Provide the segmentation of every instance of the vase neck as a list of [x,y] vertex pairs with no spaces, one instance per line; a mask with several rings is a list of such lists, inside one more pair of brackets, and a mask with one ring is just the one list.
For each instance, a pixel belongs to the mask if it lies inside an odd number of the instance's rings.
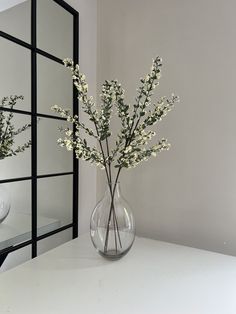
[[111,195],[111,189],[113,194],[113,190],[114,192],[114,197],[116,198],[121,196],[120,187],[120,182],[117,182],[115,188],[115,192],[114,189],[114,183],[110,186],[111,185],[107,184],[106,193],[109,193],[107,194]]

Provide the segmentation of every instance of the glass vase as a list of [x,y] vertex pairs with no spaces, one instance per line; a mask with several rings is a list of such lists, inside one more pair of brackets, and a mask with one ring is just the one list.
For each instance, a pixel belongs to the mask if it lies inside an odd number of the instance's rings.
[[115,260],[120,258],[126,254],[130,250],[135,238],[135,225],[133,215],[129,206],[121,194],[119,182],[115,187],[115,188],[108,185],[104,196],[94,209],[91,217],[90,226],[90,233],[92,242],[97,251],[104,257],[108,259]]
[[10,199],[8,191],[6,187],[1,184],[0,185],[0,223],[2,223],[5,219],[9,213],[11,205],[10,203]]

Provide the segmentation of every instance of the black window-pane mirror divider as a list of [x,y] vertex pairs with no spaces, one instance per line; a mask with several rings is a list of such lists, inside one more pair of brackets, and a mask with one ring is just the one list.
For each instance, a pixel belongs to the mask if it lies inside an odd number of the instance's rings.
[[[73,171],[67,172],[49,173],[37,175],[37,138],[38,118],[56,119],[58,121],[67,119],[61,117],[37,112],[37,56],[41,55],[47,58],[53,62],[57,62],[63,65],[63,61],[57,57],[37,47],[37,0],[31,0],[31,44],[25,42],[5,32],[0,30],[0,36],[31,51],[31,111],[16,109],[3,108],[2,110],[24,115],[31,116],[31,139],[32,143],[31,150],[31,176],[26,176],[0,180],[0,184],[24,181],[31,181],[31,239],[0,250],[0,267],[7,255],[12,252],[29,245],[32,245],[32,258],[37,257],[37,242],[41,240],[49,237],[67,229],[72,228],[72,237],[75,238],[78,236],[78,188],[79,182],[78,178],[79,164],[74,153],[73,156]],[[72,175],[73,184],[72,215],[72,222],[40,235],[37,234],[37,196],[38,198],[37,186],[38,180],[51,177],[60,177]],[[56,3],[70,13],[73,17],[73,58],[76,63],[79,63],[79,13],[62,0],[48,0]],[[73,115],[78,114],[78,101],[75,87],[73,87]]]
[[31,120],[31,139],[32,143],[31,150],[31,171],[32,175],[31,202],[32,209],[31,216],[32,236],[32,249],[31,253],[33,258],[37,256],[37,52],[36,54],[37,40],[36,38],[37,34],[37,0],[31,0],[31,43],[32,47],[31,52],[31,113],[32,111]]
[[[75,224],[73,230],[73,238],[79,237],[78,236],[78,206],[79,178],[78,180],[79,166],[78,160],[76,157],[75,152],[73,155],[73,169],[75,174],[78,174],[73,176],[73,221]],[[73,26],[73,58],[75,63],[78,64],[79,62],[79,17],[78,13],[74,15]],[[73,84],[73,112],[74,116],[79,114],[77,92],[75,87]],[[73,130],[75,134],[76,130],[75,126],[74,125],[74,129]]]
[[[1,111],[11,112],[19,114],[28,115],[32,116],[32,112],[30,111],[26,111],[18,109],[1,108]],[[49,114],[37,113],[37,117],[40,118],[46,118],[60,120],[66,121],[67,119],[62,117],[50,115]]]

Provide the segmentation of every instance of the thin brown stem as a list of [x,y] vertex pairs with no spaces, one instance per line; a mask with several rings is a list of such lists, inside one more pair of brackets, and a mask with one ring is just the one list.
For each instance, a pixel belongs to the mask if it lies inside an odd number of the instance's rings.
[[[106,229],[105,243],[104,248],[104,252],[107,252],[108,242],[109,236],[110,224],[112,212],[113,210],[115,213],[114,204],[114,195],[117,184],[121,169],[121,167],[120,167],[117,173],[117,175],[115,180],[114,185],[111,196],[111,203],[110,210],[109,214],[108,221]],[[117,230],[119,233],[119,228],[117,223]],[[120,240],[120,236],[119,234],[119,238]]]
[[[106,161],[105,154],[101,140],[98,140],[103,158],[103,163],[105,170],[108,183],[110,191],[111,197],[111,203],[108,220],[106,230],[106,234],[104,248],[104,252],[108,252],[107,251],[109,236],[110,226],[112,211],[115,218],[116,223],[114,227],[117,231],[117,233],[120,245],[122,247],[119,231],[119,228],[117,219],[114,206],[114,196],[115,190],[119,176],[121,169],[122,168],[119,168],[114,185],[113,190],[112,187],[112,179],[111,166],[109,158],[109,146],[107,138],[106,139],[106,144],[108,159],[109,160],[108,165],[108,170]],[[98,128],[94,120],[94,123],[98,138],[99,138],[99,133]]]
[[99,143],[103,158],[103,165],[105,169],[106,174],[108,182],[110,183],[109,174],[107,168],[106,160],[105,155],[101,141],[99,139]]
[[107,251],[108,243],[109,235],[110,227],[110,223],[112,212],[112,200],[111,203],[110,207],[108,220],[106,229],[106,233],[104,247],[104,253],[108,252]]
[[108,139],[106,136],[106,145],[108,160],[108,168],[110,179],[110,183],[112,183],[112,179],[111,164],[110,157],[109,146]]
[[118,237],[120,248],[122,248],[122,245],[120,235],[118,223],[116,213],[115,215],[115,210],[114,208],[114,212],[115,222],[116,228]]
[[[104,151],[101,140],[100,139],[98,140],[100,147],[103,158],[103,165],[105,169],[106,174],[109,186],[111,183],[111,179],[109,178],[109,174],[107,168],[106,159]],[[99,139],[99,133],[98,128],[95,122],[94,123],[97,134],[97,135]]]
[[115,246],[116,254],[118,252],[117,247],[117,240],[116,229],[115,216],[115,212],[113,208],[113,219],[114,233]]
[[[106,235],[105,239],[104,252],[107,252],[108,240],[109,238],[110,224],[112,212],[112,208],[114,208],[114,206],[113,201],[114,197],[112,189],[112,184],[111,171],[110,162],[108,165],[108,170],[107,167],[106,160],[104,151],[101,140],[98,140],[103,158],[103,163],[105,170],[108,183],[111,195],[111,203],[108,221],[106,229]],[[95,122],[94,123],[98,138],[99,138],[99,133],[98,128]],[[107,139],[106,138],[107,149],[108,159],[109,157],[109,148]],[[120,232],[117,229],[118,233]],[[120,240],[120,235],[119,238]],[[115,212],[114,213],[115,215]]]

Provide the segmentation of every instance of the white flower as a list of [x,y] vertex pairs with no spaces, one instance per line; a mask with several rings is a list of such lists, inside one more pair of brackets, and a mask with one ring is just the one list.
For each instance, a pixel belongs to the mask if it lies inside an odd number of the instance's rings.
[[71,136],[73,133],[73,131],[71,130],[69,130],[64,133],[68,136]]

